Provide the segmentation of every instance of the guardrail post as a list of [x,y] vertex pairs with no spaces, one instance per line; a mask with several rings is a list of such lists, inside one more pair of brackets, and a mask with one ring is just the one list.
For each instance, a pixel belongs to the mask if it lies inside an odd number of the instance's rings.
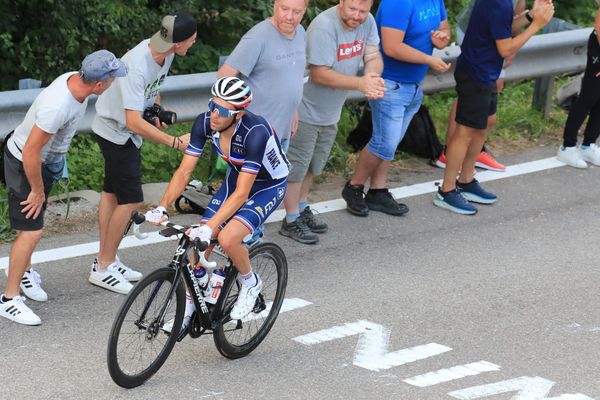
[[[552,103],[553,91],[555,80],[555,75],[550,75],[548,76],[544,76],[536,79],[533,97],[533,107],[538,110],[543,112],[544,118],[549,118],[552,108]],[[577,29],[581,28],[576,25],[554,17],[551,22],[544,28],[543,34],[560,32]]]

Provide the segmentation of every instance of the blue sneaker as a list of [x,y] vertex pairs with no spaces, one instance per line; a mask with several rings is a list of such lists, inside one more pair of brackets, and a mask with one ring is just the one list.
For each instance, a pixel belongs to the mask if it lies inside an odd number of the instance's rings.
[[434,197],[433,202],[436,206],[447,209],[453,212],[464,215],[473,215],[477,213],[478,209],[466,200],[456,189],[448,192],[442,192],[440,187],[438,188],[438,193]]
[[483,204],[491,204],[497,202],[497,196],[483,189],[477,180],[473,179],[470,183],[462,184],[456,181],[456,188],[462,195],[467,201]]

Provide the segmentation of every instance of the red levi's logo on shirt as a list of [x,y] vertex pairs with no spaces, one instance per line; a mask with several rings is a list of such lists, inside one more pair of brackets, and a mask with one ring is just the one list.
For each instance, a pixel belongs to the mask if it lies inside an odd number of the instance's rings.
[[354,42],[346,44],[340,44],[338,48],[337,60],[340,61],[346,59],[350,59],[356,56],[362,55],[364,46],[364,40],[358,40]]

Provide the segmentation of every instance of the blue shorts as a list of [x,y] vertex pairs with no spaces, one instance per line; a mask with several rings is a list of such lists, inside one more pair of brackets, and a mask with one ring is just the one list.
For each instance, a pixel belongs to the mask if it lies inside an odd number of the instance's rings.
[[420,84],[396,82],[388,79],[384,79],[387,90],[383,98],[376,100],[369,100],[372,112],[373,134],[367,145],[368,151],[377,157],[383,160],[393,160],[397,147],[402,140],[407,130],[411,120],[420,107],[423,97],[422,90]]
[[[281,203],[285,195],[287,186],[287,178],[264,181],[255,181],[250,192],[248,200],[230,219],[234,219],[240,222],[249,229],[252,234],[257,227],[263,224],[268,217]],[[223,203],[234,191],[236,186],[238,174],[230,168],[228,168],[225,180],[220,188],[214,195],[202,217],[201,221],[205,223],[215,214]]]

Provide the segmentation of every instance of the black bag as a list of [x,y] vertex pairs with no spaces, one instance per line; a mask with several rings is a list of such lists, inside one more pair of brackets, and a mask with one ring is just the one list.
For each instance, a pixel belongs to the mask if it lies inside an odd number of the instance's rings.
[[[425,105],[421,105],[420,109],[413,117],[405,135],[397,150],[416,155],[431,160],[436,160],[441,154],[443,150],[443,146],[440,142],[433,122]],[[357,126],[348,136],[347,143],[357,151],[363,148],[368,142],[372,135],[372,127],[371,110],[369,104],[367,103]]]
[[[181,213],[192,213],[203,214],[208,206],[216,190],[210,184],[204,184],[200,181],[196,180],[192,180],[187,185],[181,196],[175,201],[175,208]],[[184,205],[188,205],[187,209]]]
[[4,155],[7,141],[12,135],[14,131],[11,131],[4,139],[0,144],[0,181],[5,187],[6,185],[5,175],[4,168]]

